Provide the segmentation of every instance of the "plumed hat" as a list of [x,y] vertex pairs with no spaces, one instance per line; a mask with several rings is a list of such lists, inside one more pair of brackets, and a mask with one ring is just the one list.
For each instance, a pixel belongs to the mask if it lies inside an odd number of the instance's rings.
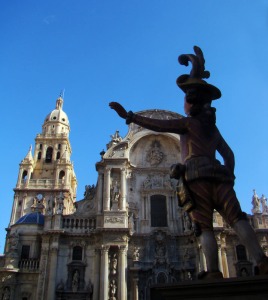
[[192,63],[192,69],[189,75],[185,74],[178,77],[176,81],[177,85],[186,93],[189,89],[200,89],[205,91],[209,94],[210,100],[215,100],[221,97],[221,91],[216,87],[212,85],[207,83],[203,78],[210,78],[210,72],[205,70],[205,61],[202,50],[198,47],[194,45],[194,51],[196,55],[192,54],[183,54],[178,57],[178,60],[180,64],[187,66],[189,61]]

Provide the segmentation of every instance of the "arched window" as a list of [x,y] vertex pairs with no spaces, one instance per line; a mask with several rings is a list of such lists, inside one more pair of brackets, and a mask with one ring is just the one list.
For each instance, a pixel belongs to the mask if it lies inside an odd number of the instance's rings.
[[51,163],[52,162],[53,148],[52,147],[48,147],[46,153],[46,157],[45,162],[47,163]]
[[72,261],[73,260],[82,260],[82,247],[78,246],[75,246],[73,249]]
[[27,177],[28,173],[26,170],[24,170],[22,176],[22,182],[26,182],[28,175]]
[[247,256],[245,246],[241,245],[237,245],[236,248],[237,260],[240,261],[247,261]]
[[151,226],[154,227],[167,227],[167,216],[166,197],[163,195],[152,195],[150,201],[151,199]]
[[58,151],[57,154],[56,159],[60,159],[60,151]]
[[61,148],[61,144],[58,144],[58,150],[62,149]]
[[41,154],[42,154],[40,150],[38,153],[38,155],[37,159],[40,160],[41,158]]
[[61,172],[60,170],[59,177],[60,180],[64,178],[65,174],[66,173],[62,170]]

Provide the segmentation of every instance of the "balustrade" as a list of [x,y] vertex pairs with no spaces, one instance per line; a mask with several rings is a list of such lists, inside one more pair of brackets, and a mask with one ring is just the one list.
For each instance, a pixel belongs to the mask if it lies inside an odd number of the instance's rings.
[[73,232],[81,232],[86,233],[86,232],[94,230],[96,227],[96,219],[94,218],[78,218],[68,217],[64,216],[62,220],[62,229]]
[[39,269],[39,259],[23,259],[19,261],[19,269],[26,271],[38,271]]

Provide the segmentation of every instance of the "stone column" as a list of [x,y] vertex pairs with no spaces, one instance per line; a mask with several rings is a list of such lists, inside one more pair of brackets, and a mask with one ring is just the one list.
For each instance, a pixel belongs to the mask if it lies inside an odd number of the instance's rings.
[[99,173],[98,180],[98,189],[97,194],[98,192],[97,196],[98,202],[98,213],[101,213],[103,206],[102,201],[101,201],[103,198],[103,173]]
[[203,249],[202,252],[203,262],[204,270],[207,270],[206,258],[204,254]]
[[[106,300],[108,300],[108,269],[109,265],[108,264],[108,255],[109,247],[102,247],[101,252],[101,257],[100,276],[100,295],[99,299]],[[123,297],[122,299],[124,299]]]
[[[19,208],[18,204],[19,200],[18,202],[19,197],[18,197],[17,193],[15,193],[13,202],[12,211],[10,225],[14,224],[16,220],[17,210],[18,212],[18,206]],[[21,205],[22,207],[22,202]]]
[[151,196],[147,195],[146,206],[146,219],[149,220],[149,225],[151,221],[151,219],[150,221],[151,217],[151,203],[150,205],[151,200]]
[[201,244],[199,247],[200,263],[200,271],[204,270],[205,271],[207,270],[206,259],[202,249],[202,248]]
[[58,244],[55,242],[53,242],[52,247],[50,251],[49,273],[49,275],[48,280],[49,278],[47,293],[47,299],[48,299],[52,300],[56,298],[55,290],[56,284],[57,264],[58,256]]
[[110,210],[110,191],[111,187],[110,180],[111,169],[109,168],[107,168],[105,174],[105,192],[104,207],[104,211]]
[[58,187],[59,183],[59,167],[60,166],[56,165],[55,180],[55,187]]
[[221,247],[222,246],[218,245],[218,255],[219,265],[219,269],[222,273],[223,271],[222,256],[222,254]]
[[28,166],[27,171],[27,179],[25,183],[25,186],[28,186],[29,184],[30,179],[32,171],[32,166]]
[[49,237],[47,236],[43,236],[42,241],[42,247],[40,260],[39,275],[37,289],[37,295],[36,300],[44,300],[45,298],[45,292],[46,280],[48,277],[47,271],[48,269],[48,253],[49,241]]
[[133,300],[139,300],[139,296],[138,285],[138,278],[133,278]]
[[16,187],[19,187],[21,185],[22,175],[23,169],[24,168],[20,167],[18,177],[17,183]]
[[126,260],[126,246],[120,246],[119,249],[119,268],[118,293],[118,299],[127,299],[127,291],[126,272],[127,265]]
[[95,252],[94,269],[94,275],[93,296],[93,300],[98,300],[100,299],[99,295],[100,291],[100,249],[96,249]]
[[126,175],[125,168],[121,168],[121,197],[120,206],[120,210],[126,210]]
[[229,278],[229,271],[227,259],[227,249],[225,248],[223,248],[222,251],[223,268],[223,273],[224,277]]
[[65,176],[64,181],[64,186],[66,189],[69,183],[69,177],[70,171],[70,167],[68,167],[70,166],[66,167],[65,172],[64,178]]

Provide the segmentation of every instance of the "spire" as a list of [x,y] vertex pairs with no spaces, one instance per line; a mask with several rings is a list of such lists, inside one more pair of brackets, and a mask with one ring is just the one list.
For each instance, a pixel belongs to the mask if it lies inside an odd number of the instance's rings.
[[32,151],[32,146],[31,144],[28,152],[24,160],[32,161],[33,160]]
[[56,102],[56,109],[58,110],[62,110],[63,104],[64,95],[65,89],[61,90],[60,94]]
[[56,109],[58,110],[62,110],[63,104],[63,97],[62,99],[61,94],[58,99],[56,101]]
[[64,97],[65,89],[64,89],[62,90],[61,91],[59,97],[63,99],[64,99]]

